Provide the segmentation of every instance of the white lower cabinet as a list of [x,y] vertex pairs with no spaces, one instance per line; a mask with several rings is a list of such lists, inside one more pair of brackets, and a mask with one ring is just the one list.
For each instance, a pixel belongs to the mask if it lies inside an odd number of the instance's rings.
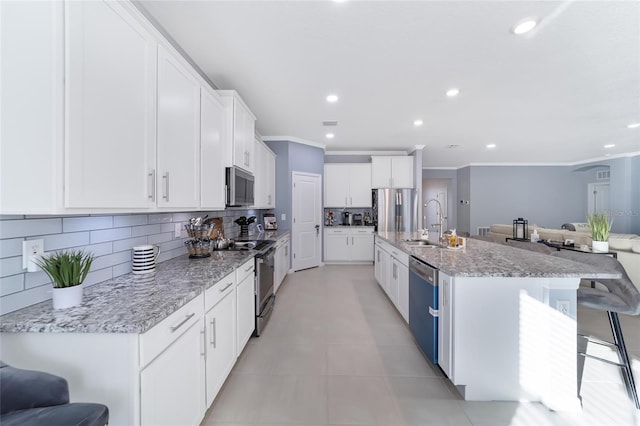
[[375,251],[375,264],[374,273],[377,281],[407,323],[409,319],[409,272],[408,267],[409,255],[381,240],[376,240]]
[[235,328],[236,303],[235,298],[235,272],[225,277],[205,292],[205,342],[206,364],[206,407],[211,405],[236,361]]
[[202,419],[206,410],[204,398],[205,391],[204,384],[204,359],[202,351],[201,321],[193,325],[146,368],[141,373],[141,424],[146,425],[160,426],[187,425],[197,425]]
[[325,228],[324,257],[325,262],[374,262],[374,227],[356,227],[352,228],[344,227],[336,228]]
[[239,356],[246,345],[255,328],[255,272],[254,259],[252,258],[236,270],[237,287],[236,288],[236,303],[237,307],[236,324],[236,344],[237,346],[236,355]]
[[140,363],[142,367],[140,375],[140,412],[141,424],[157,426],[164,425],[197,425],[202,419],[206,410],[205,401],[205,367],[204,348],[202,339],[203,327],[203,297],[199,296],[145,333],[140,336]]
[[288,233],[287,235],[278,239],[276,243],[275,262],[274,292],[276,292],[286,276],[289,270],[290,256],[290,241]]
[[[69,384],[72,400],[100,402],[108,406],[110,411],[110,425],[170,426],[198,426],[225,381],[253,331],[255,322],[254,281],[254,258],[251,259],[144,333],[0,333],[0,358],[7,363],[23,368],[44,371],[65,377]],[[42,347],[46,347],[46,358],[42,356]]]

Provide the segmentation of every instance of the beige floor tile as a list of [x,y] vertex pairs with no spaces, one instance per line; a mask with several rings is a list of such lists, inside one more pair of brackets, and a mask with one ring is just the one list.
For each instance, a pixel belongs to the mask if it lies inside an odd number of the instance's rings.
[[330,424],[351,425],[390,425],[399,423],[399,417],[394,402],[383,377],[328,376],[328,400],[329,420]]
[[218,395],[205,420],[211,422],[248,423],[252,423],[257,417],[265,395],[269,388],[269,384],[272,377],[260,375],[241,375],[231,374],[222,389]]
[[385,374],[389,376],[431,377],[439,377],[441,376],[424,357],[418,348],[414,345],[378,345],[379,352],[383,362],[385,370]]
[[[202,423],[206,426],[286,426],[367,425],[563,425],[640,425],[640,417],[627,395],[619,370],[615,367],[590,359],[584,360],[580,394],[584,409],[578,413],[553,413],[539,403],[497,402],[465,402],[438,368],[424,359],[404,321],[375,281],[371,265],[328,265],[289,275],[278,292],[275,311],[262,336],[251,340]],[[578,307],[578,330],[605,340],[612,340],[606,312]],[[633,364],[636,380],[640,383],[640,317],[621,316],[622,327]],[[589,344],[588,351],[616,358],[610,350]]]
[[335,375],[372,376],[381,376],[385,374],[385,368],[377,346],[372,344],[328,344],[328,375]]
[[400,419],[397,426],[469,426],[472,424],[462,408],[462,401],[452,400],[441,400],[443,399],[432,400],[417,396],[413,397],[406,396],[401,398],[394,394],[399,411]]
[[399,322],[395,322],[393,323],[384,323],[376,324],[372,329],[375,342],[379,345],[404,345],[415,346],[415,341],[407,325]]
[[257,420],[262,423],[305,424],[326,424],[328,419],[327,396],[327,376],[290,376],[273,376],[266,395],[263,400]]
[[493,426],[522,425],[537,426],[550,425],[554,424],[549,410],[541,404],[537,403],[520,402],[475,402],[463,401],[461,404],[464,412],[474,426]]
[[275,363],[272,374],[279,375],[327,375],[327,345],[320,343],[291,343],[287,341],[281,341],[284,349]]

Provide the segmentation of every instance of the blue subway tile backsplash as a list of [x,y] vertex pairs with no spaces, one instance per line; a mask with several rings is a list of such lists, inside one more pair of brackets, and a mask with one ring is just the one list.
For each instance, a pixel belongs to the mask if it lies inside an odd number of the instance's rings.
[[92,252],[96,257],[84,285],[89,286],[131,272],[131,250],[134,245],[151,244],[160,245],[159,263],[187,253],[184,244],[188,238],[185,234],[176,240],[174,232],[176,222],[182,229],[192,216],[223,217],[224,232],[226,237],[235,238],[240,231],[234,220],[241,216],[258,216],[258,223],[262,223],[263,211],[239,210],[222,211],[139,214],[62,216],[23,216],[11,215],[0,216],[0,315],[46,300],[51,298],[51,284],[49,278],[43,271],[29,272],[22,268],[22,245],[24,240],[43,239],[45,252],[67,249],[83,249]]

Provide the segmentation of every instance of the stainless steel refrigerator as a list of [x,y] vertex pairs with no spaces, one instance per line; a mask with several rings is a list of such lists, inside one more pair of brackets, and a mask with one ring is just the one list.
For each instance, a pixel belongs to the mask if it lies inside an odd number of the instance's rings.
[[415,190],[411,189],[374,189],[372,193],[372,202],[374,219],[374,223],[378,232],[410,232],[417,230],[418,220],[418,201]]

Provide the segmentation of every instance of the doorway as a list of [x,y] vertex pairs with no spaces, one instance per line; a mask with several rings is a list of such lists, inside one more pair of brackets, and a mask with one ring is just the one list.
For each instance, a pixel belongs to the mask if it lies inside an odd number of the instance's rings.
[[601,213],[608,213],[610,206],[610,184],[608,183],[592,183],[588,184],[588,204],[587,208],[588,214]]
[[316,267],[320,265],[321,257],[321,231],[320,227],[322,214],[321,195],[321,175],[293,171],[292,176],[292,209],[293,213],[292,232],[292,267],[294,271]]

